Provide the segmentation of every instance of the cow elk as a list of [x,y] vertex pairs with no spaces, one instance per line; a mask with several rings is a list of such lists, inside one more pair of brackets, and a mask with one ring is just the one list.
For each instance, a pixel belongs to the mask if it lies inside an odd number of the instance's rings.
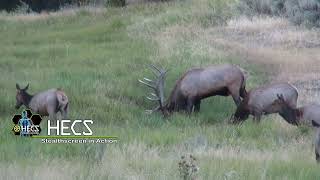
[[50,119],[55,119],[55,121],[57,117],[57,113],[60,112],[62,117],[63,118],[67,118],[68,110],[68,99],[65,93],[60,89],[50,89],[46,91],[41,92],[34,95],[30,95],[27,91],[29,86],[29,84],[24,88],[20,88],[20,87],[17,83],[16,86],[17,91],[16,98],[16,109],[18,109],[23,105],[27,108],[32,110],[33,113],[36,113],[42,116],[49,116]]
[[160,110],[165,117],[174,111],[186,111],[190,114],[192,111],[199,112],[201,100],[208,97],[218,95],[223,96],[227,96],[231,95],[236,105],[239,105],[241,101],[241,97],[245,97],[246,93],[245,86],[245,82],[246,78],[242,69],[234,65],[224,65],[211,66],[204,68],[193,68],[188,71],[179,79],[177,81],[169,97],[165,103],[164,93],[165,81],[167,71],[159,68],[153,65],[150,66],[156,77],[155,81],[147,78],[138,81],[141,83],[152,89],[151,97],[146,97],[150,100],[156,101],[160,104],[155,109],[146,111],[150,113]]
[[238,107],[234,115],[234,123],[242,122],[247,119],[250,114],[254,116],[255,122],[259,122],[262,115],[277,113],[282,117],[286,116],[285,120],[291,124],[297,125],[298,123],[291,113],[287,114],[286,112],[282,111],[281,107],[273,103],[278,99],[277,95],[282,94],[283,101],[291,108],[296,108],[297,104],[298,93],[296,88],[292,85],[288,83],[277,83],[266,86],[260,87],[249,91],[246,96]]

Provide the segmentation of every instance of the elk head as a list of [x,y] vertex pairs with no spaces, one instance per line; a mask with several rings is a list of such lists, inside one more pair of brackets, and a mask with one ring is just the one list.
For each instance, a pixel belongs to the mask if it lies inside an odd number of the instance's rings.
[[138,79],[140,80],[138,81],[154,91],[149,94],[152,96],[147,96],[147,100],[148,99],[152,101],[156,101],[160,104],[157,107],[151,110],[146,110],[146,112],[150,114],[156,111],[160,110],[166,118],[169,114],[167,107],[165,103],[164,90],[164,83],[167,71],[168,70],[161,69],[153,65],[150,65],[150,67],[152,71],[156,76],[156,79],[154,80],[149,79],[144,77],[143,80]]
[[300,115],[299,110],[291,107],[285,100],[282,94],[277,94],[277,99],[272,103],[272,107],[278,109],[279,109],[279,113],[287,122],[291,124],[298,125],[299,121],[299,117]]
[[235,124],[241,123],[247,119],[248,119],[250,112],[248,108],[248,103],[249,97],[250,96],[246,95],[238,106],[235,113],[231,116],[230,121]]
[[16,103],[15,108],[18,109],[23,105],[27,105],[28,104],[30,100],[30,96],[26,91],[28,90],[29,84],[24,88],[21,89],[19,85],[16,82],[16,87],[17,91],[16,96]]

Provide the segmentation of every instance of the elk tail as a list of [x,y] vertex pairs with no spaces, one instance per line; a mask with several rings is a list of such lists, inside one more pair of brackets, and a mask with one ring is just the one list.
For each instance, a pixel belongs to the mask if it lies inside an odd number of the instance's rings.
[[56,93],[58,102],[58,110],[65,112],[68,110],[68,106],[69,102],[68,103],[68,98],[64,92],[60,90],[59,89]]

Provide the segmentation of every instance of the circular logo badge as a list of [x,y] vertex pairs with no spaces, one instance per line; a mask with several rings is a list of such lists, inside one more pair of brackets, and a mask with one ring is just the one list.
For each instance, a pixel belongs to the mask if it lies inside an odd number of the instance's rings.
[[19,125],[15,125],[13,128],[14,132],[20,132],[20,126]]

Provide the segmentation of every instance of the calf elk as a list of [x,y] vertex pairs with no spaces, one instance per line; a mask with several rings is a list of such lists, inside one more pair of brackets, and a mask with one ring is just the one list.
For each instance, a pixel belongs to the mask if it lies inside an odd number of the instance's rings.
[[167,101],[165,103],[164,92],[164,83],[167,71],[151,65],[152,70],[156,74],[157,78],[156,80],[151,80],[147,78],[138,81],[155,91],[150,95],[153,97],[146,97],[150,100],[158,101],[159,106],[152,110],[148,110],[149,113],[159,110],[166,116],[170,114],[171,112],[176,111],[184,110],[190,113],[194,110],[196,112],[200,110],[200,103],[202,99],[216,95],[227,96],[231,95],[236,105],[240,104],[241,100],[240,96],[243,97],[246,95],[245,84],[245,77],[242,69],[234,65],[223,65],[211,66],[204,68],[193,68],[186,72],[176,83]]
[[22,90],[18,84],[16,84],[17,93],[16,96],[16,109],[18,109],[23,105],[27,108],[32,110],[32,112],[36,113],[42,116],[49,116],[51,120],[52,119],[56,119],[57,118],[56,113],[60,112],[63,118],[67,118],[68,108],[68,99],[66,95],[62,90],[58,89],[50,89],[46,91],[41,92],[34,95],[30,95],[27,91],[29,84],[24,88]]

